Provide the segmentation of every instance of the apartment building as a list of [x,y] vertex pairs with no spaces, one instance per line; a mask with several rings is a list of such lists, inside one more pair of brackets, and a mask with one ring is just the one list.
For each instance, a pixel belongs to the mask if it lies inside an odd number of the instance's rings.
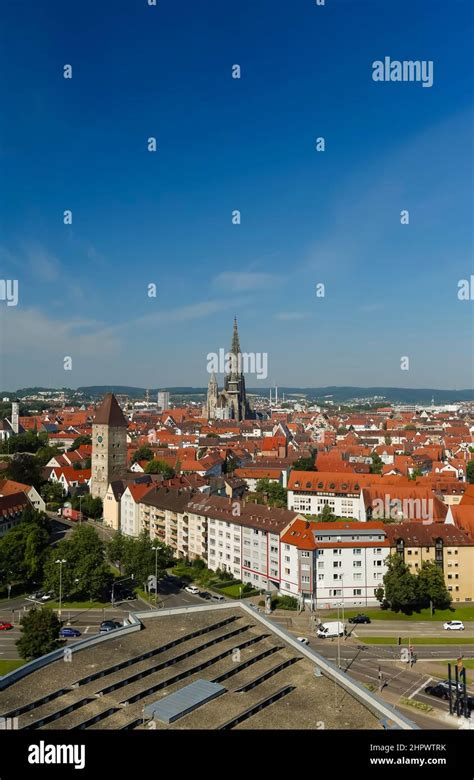
[[127,485],[120,499],[120,525],[122,533],[135,537],[139,536],[143,529],[140,520],[140,503],[146,493],[150,491],[150,484],[142,484],[131,483]]
[[449,523],[444,524],[434,523],[429,524],[407,522],[399,524],[386,526],[387,534],[390,544],[391,554],[399,554],[410,568],[412,572],[416,572],[421,566],[424,561],[434,562],[443,572],[446,586],[451,595],[454,602],[472,602],[474,594],[474,539],[463,530]]
[[386,526],[381,522],[342,522],[321,523],[298,520],[282,535],[281,541],[283,561],[281,592],[297,597],[317,608],[327,608],[343,604],[349,606],[366,606],[379,604],[374,593],[383,583],[383,577],[386,570],[385,562],[390,552],[390,544],[386,534]]
[[157,487],[148,491],[139,503],[139,519],[140,527],[147,532],[152,540],[156,539],[166,544],[186,558],[188,553],[178,547],[178,527],[180,515],[186,514],[185,509],[194,491],[181,489],[174,489]]
[[287,527],[298,517],[296,513],[263,505],[232,501],[212,497],[207,500],[205,510],[208,521],[208,567],[214,570],[222,569],[230,572],[236,577],[258,589],[280,590],[282,567],[280,537]]
[[348,517],[360,519],[361,474],[346,472],[320,472],[292,471],[289,476],[288,487],[288,509],[306,514],[318,515],[322,512],[325,505],[329,506],[333,514],[339,517]]

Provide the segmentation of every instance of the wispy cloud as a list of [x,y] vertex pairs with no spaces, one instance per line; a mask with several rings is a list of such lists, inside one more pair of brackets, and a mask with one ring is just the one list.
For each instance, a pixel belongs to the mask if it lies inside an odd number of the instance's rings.
[[251,291],[265,289],[274,286],[282,281],[282,277],[270,273],[256,272],[222,272],[213,279],[212,284],[218,288],[238,292]]
[[301,312],[280,312],[276,314],[275,313],[274,318],[281,321],[297,321],[307,319],[310,315],[309,313]]

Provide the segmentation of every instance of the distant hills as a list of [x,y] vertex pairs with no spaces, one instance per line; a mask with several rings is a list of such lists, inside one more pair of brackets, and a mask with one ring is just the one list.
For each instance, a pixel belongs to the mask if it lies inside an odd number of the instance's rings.
[[[278,388],[279,399],[283,393],[288,397],[299,395],[309,399],[331,401],[335,403],[343,403],[357,399],[361,401],[378,396],[382,405],[385,401],[392,403],[430,405],[433,398],[435,404],[453,403],[459,401],[474,401],[474,389],[444,390],[433,388],[421,388],[417,389],[388,387],[329,386],[316,388],[284,386]],[[91,397],[102,396],[109,391],[121,395],[127,395],[131,398],[145,397],[146,388],[117,385],[78,386],[77,391]],[[206,387],[177,386],[158,389],[167,390],[173,396],[192,396],[204,394],[208,391]],[[30,387],[18,389],[15,393],[0,390],[0,396],[25,396],[59,389],[55,388]],[[269,395],[269,388],[260,387],[248,388],[250,394]],[[150,397],[156,397],[157,389],[148,389]],[[68,388],[58,388],[68,394],[72,394],[75,390]]]

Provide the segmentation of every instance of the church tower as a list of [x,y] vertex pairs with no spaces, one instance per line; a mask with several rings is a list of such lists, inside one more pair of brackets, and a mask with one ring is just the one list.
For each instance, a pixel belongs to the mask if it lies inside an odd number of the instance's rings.
[[91,491],[92,496],[104,499],[110,482],[124,477],[127,469],[127,422],[115,397],[112,393],[107,393],[104,398],[102,403],[95,415],[92,427],[92,455],[91,464],[92,468]]
[[218,386],[216,377],[213,371],[208,384],[207,400],[206,411],[206,417],[209,419],[214,419],[218,398]]

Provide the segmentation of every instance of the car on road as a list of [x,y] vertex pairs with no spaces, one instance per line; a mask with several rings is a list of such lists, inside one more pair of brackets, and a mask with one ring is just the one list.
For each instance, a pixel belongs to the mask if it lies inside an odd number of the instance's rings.
[[77,629],[70,627],[64,627],[60,629],[60,637],[68,638],[71,637],[77,637],[81,636],[81,632]]
[[211,595],[209,592],[203,591],[204,592],[199,592],[199,596],[204,599],[207,600],[211,599]]
[[458,620],[451,620],[453,621],[449,621],[445,622],[443,626],[444,630],[464,630],[464,625],[462,621]]
[[356,614],[358,615],[352,617],[347,620],[351,624],[370,624],[371,620],[367,615],[363,614]]
[[0,630],[9,630],[14,628],[13,624],[12,624],[8,622],[1,621],[0,624]]
[[197,586],[189,585],[185,587],[185,591],[189,593],[194,595],[198,595],[199,593],[199,589]]
[[305,645],[309,645],[309,640],[307,637],[299,636],[298,638],[297,636],[297,641]]
[[101,623],[100,629],[100,633],[107,633],[114,630],[118,628],[122,628],[123,627],[121,623],[117,621],[110,620],[106,620]]

